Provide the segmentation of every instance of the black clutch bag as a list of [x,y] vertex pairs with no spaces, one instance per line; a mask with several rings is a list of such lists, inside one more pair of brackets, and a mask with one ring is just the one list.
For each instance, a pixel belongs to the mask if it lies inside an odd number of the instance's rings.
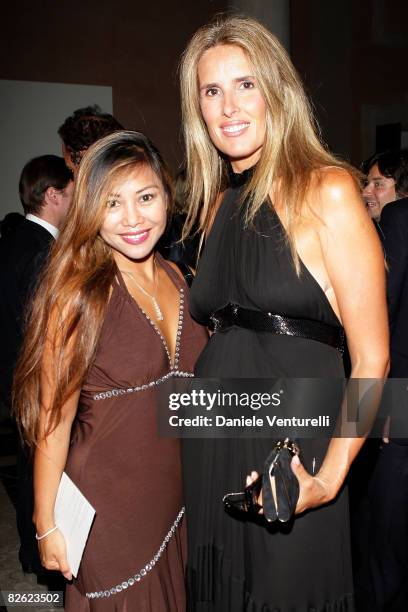
[[[297,443],[287,438],[283,440],[278,441],[265,461],[263,474],[242,492],[236,493],[230,493],[224,496],[223,502],[226,509],[244,512],[251,514],[258,514],[263,507],[263,513],[267,521],[272,522],[278,520],[282,522],[288,522],[294,514],[299,496],[299,482],[291,468],[291,459],[300,452]],[[258,502],[259,495],[262,490],[263,503],[262,507]]]

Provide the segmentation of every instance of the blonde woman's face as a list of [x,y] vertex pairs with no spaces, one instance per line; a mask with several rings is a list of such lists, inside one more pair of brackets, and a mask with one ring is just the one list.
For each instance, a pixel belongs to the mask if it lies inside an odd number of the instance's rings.
[[135,168],[113,182],[105,206],[105,216],[99,233],[103,239],[112,249],[116,261],[121,260],[124,255],[127,259],[137,260],[145,259],[152,253],[156,244],[165,230],[167,219],[167,201],[163,186],[157,176],[150,167],[144,165]]
[[259,89],[251,67],[245,54],[240,47],[229,45],[220,45],[209,49],[203,53],[198,64],[199,97],[201,111],[208,130],[209,135],[214,145],[230,159],[234,171],[240,172],[252,166],[259,158],[265,136],[266,105]]

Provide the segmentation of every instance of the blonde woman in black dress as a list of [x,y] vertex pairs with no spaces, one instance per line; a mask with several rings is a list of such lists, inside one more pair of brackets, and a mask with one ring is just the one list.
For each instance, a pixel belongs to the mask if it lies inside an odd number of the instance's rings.
[[[191,293],[190,313],[203,324],[224,307],[276,314],[301,325],[306,320],[346,334],[352,362],[352,378],[384,378],[388,368],[388,345],[383,256],[376,232],[366,212],[353,171],[326,151],[319,141],[305,93],[288,56],[275,37],[255,20],[231,16],[203,27],[194,35],[184,54],[181,67],[182,100],[190,205],[185,234],[196,221],[207,238]],[[302,463],[296,457],[291,464],[300,484],[300,493],[294,521],[282,527],[234,518],[225,512],[221,501],[226,492],[242,490],[246,474],[261,469],[273,441],[262,439],[185,440],[184,450],[184,478],[189,538],[188,583],[189,609],[204,612],[297,612],[353,610],[347,493],[343,485],[350,466],[364,440],[353,437],[302,441]],[[304,335],[277,334],[251,329],[237,322],[214,334],[197,362],[195,374],[202,377],[249,378],[297,377],[334,379],[345,377],[339,348]],[[230,186],[217,211],[214,203],[227,180]]]

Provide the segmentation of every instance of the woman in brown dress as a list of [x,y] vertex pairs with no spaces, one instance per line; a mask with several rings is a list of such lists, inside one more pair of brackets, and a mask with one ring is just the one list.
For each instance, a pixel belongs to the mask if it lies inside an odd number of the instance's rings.
[[66,225],[54,249],[43,282],[35,300],[15,384],[15,404],[25,437],[36,448],[34,465],[35,497],[34,517],[42,562],[48,569],[60,570],[69,581],[73,578],[66,559],[65,541],[54,521],[54,503],[61,474],[64,469],[97,511],[77,577],[67,587],[66,610],[120,610],[144,612],[182,611],[185,607],[184,580],[185,545],[179,447],[178,440],[158,437],[156,411],[156,387],[172,377],[191,376],[196,358],[206,341],[206,332],[192,321],[184,305],[188,290],[178,272],[153,250],[164,230],[171,205],[171,186],[167,170],[154,146],[140,133],[123,131],[109,136],[96,143],[82,159],[74,199]]

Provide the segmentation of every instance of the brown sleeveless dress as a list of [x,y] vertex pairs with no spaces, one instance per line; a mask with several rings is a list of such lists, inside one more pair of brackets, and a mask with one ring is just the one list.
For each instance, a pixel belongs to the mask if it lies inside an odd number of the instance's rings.
[[67,588],[65,610],[70,611],[176,612],[185,610],[184,574],[186,551],[179,440],[157,436],[156,406],[157,387],[165,376],[191,375],[197,357],[207,341],[206,330],[192,321],[186,306],[188,290],[184,282],[167,262],[158,255],[158,261],[180,291],[178,335],[175,359],[172,364],[165,341],[154,324],[143,312],[129,294],[119,272],[113,290],[102,329],[97,353],[82,390],[66,470],[68,474],[95,508],[96,515],[83,556],[78,576]]

